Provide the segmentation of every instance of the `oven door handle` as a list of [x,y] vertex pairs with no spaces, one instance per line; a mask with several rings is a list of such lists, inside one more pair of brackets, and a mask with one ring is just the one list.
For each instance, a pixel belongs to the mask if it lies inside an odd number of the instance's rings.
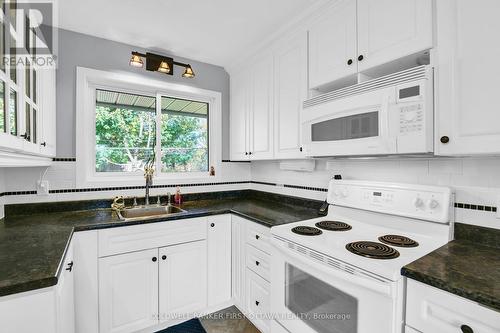
[[354,269],[357,274],[343,270],[333,266],[327,266],[327,264],[317,262],[316,259],[311,258],[307,261],[305,256],[297,254],[293,251],[289,250],[278,244],[279,240],[272,239],[273,247],[277,249],[285,256],[298,261],[307,265],[314,265],[314,268],[320,271],[324,274],[340,279],[347,283],[352,285],[354,284],[358,287],[364,288],[390,297],[393,293],[393,289],[390,281],[376,278],[363,273],[359,270]]

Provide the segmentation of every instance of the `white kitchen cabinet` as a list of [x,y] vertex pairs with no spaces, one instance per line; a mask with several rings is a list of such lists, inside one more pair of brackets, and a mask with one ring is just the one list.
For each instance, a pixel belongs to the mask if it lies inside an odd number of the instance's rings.
[[300,115],[302,108],[302,103],[307,97],[307,36],[306,32],[300,32],[293,35],[280,41],[274,51],[274,120],[275,124],[274,129],[274,157],[277,159],[285,159],[300,158],[304,157],[301,146]]
[[331,82],[357,73],[356,18],[356,0],[339,0],[335,5],[330,8],[309,27],[309,84],[310,88],[316,88]]
[[270,283],[249,269],[247,271],[247,305],[246,309],[251,316],[253,322],[262,333],[267,333],[270,329],[270,320],[268,319],[270,308]]
[[437,85],[436,94],[437,121],[436,128],[436,155],[500,154],[500,114],[498,110],[498,85],[496,81],[500,74],[500,66],[496,60],[500,57],[500,44],[492,41],[499,39],[496,33],[500,28],[500,22],[497,17],[498,9],[498,1],[492,0],[479,0],[474,2],[463,0],[441,0],[436,2],[437,20],[437,52],[436,81]]
[[56,156],[56,97],[56,69],[47,69],[39,71],[40,82],[38,90],[40,107],[42,114],[39,119],[39,130],[40,132],[38,141],[41,155],[52,157]]
[[254,58],[250,67],[244,71],[232,75],[231,84],[231,160],[261,160],[273,158],[273,83],[273,60],[271,54],[267,54]]
[[59,277],[56,289],[57,324],[58,328],[57,333],[75,333],[75,309],[74,286],[74,272],[73,268],[74,264],[73,255],[73,242],[71,242],[66,252],[66,254]]
[[249,106],[249,96],[250,82],[248,78],[250,74],[243,72],[231,75],[231,86],[230,90],[231,94],[230,127],[230,142],[231,160],[248,160],[249,158],[248,152],[250,151],[249,144],[250,140],[249,135]]
[[424,284],[408,278],[407,288],[406,321],[406,325],[411,327],[423,333],[433,333],[437,332],[444,333],[468,332],[483,333],[492,333],[500,331],[500,313],[479,305],[474,302],[433,287]]
[[208,306],[214,306],[231,300],[231,295],[231,215],[225,215],[212,216],[208,218],[207,247],[208,277]]
[[432,0],[341,0],[336,2],[309,25],[309,89],[316,89],[326,87],[335,82],[344,81],[343,85],[356,83],[358,79],[357,75],[375,67],[413,55],[417,58],[420,53],[433,47],[433,29]]
[[193,242],[161,248],[159,250],[160,263],[159,266],[159,300],[160,321],[178,320],[180,315],[188,315],[197,311],[203,310],[207,305],[207,273],[206,240]]
[[245,282],[246,260],[245,256],[246,238],[246,230],[245,226],[248,221],[236,215],[231,215],[232,223],[232,274],[232,297],[235,303],[241,310],[245,310]]
[[432,30],[433,26],[432,11],[432,0],[357,0],[357,30],[358,50],[357,57],[362,57],[358,62],[358,68],[360,72],[374,67],[433,47]]
[[99,313],[100,333],[118,333],[133,332],[157,324],[158,320],[158,249],[152,249],[107,257],[99,259]]

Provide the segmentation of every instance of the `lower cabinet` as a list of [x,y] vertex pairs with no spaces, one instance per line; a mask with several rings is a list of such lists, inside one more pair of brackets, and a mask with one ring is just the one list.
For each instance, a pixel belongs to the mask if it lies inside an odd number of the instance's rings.
[[207,305],[207,268],[206,241],[197,241],[195,242],[161,248],[159,250],[160,263],[159,264],[159,318],[160,322],[183,319],[183,316],[196,311],[203,310]]
[[99,259],[99,307],[100,333],[110,332],[117,333],[134,332],[166,321],[182,319],[184,315],[194,311],[203,309],[207,302],[207,292],[206,240],[194,242],[106,257]]
[[66,255],[61,270],[56,288],[56,310],[58,333],[75,333],[75,308],[74,285],[74,273],[73,246],[73,242],[71,242],[66,252]]
[[153,249],[112,256],[99,259],[99,309],[100,333],[109,332],[131,332],[157,324],[158,318],[158,249]]
[[253,322],[261,332],[269,332],[270,328],[270,321],[268,317],[270,312],[270,283],[248,268],[246,281],[247,295],[246,309],[252,319]]
[[407,286],[406,322],[407,328],[406,332],[438,333],[453,333],[462,332],[489,333],[500,332],[500,313],[479,305],[474,302],[444,291],[410,279],[408,279]]

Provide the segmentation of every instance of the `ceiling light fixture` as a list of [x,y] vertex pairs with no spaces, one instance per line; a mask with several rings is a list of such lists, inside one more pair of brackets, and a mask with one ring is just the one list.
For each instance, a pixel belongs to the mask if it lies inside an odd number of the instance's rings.
[[173,75],[174,65],[184,67],[184,72],[181,77],[190,78],[195,77],[195,74],[190,64],[187,64],[174,61],[173,58],[155,54],[151,53],[145,53],[145,54],[133,51],[132,53],[132,57],[130,61],[130,66],[141,68],[144,66],[143,58],[147,59],[146,60],[146,70],[151,71],[155,71],[169,75]]

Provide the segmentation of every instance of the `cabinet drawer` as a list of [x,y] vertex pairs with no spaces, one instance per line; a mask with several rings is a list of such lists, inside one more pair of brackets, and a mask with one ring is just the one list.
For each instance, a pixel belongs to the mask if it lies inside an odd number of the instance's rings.
[[252,321],[257,327],[257,328],[263,332],[269,332],[270,328],[270,320],[265,318],[268,313],[269,315],[270,307],[270,284],[251,270],[247,269],[247,310],[251,315]]
[[246,266],[253,271],[266,280],[269,281],[270,277],[270,256],[266,253],[256,248],[251,245],[247,244],[246,253]]
[[257,248],[269,254],[271,253],[270,234],[270,228],[260,225],[256,223],[251,222],[247,224],[247,242]]
[[121,227],[99,230],[98,239],[99,257],[101,257],[147,249],[167,246],[205,239],[207,236],[206,217],[201,218],[185,219],[140,225]]
[[410,279],[408,279],[407,290],[407,300],[406,323],[413,328],[424,333],[454,333],[461,332],[461,327],[465,325],[470,327],[474,333],[492,333],[500,331],[500,313],[481,306],[474,302],[466,299]]

